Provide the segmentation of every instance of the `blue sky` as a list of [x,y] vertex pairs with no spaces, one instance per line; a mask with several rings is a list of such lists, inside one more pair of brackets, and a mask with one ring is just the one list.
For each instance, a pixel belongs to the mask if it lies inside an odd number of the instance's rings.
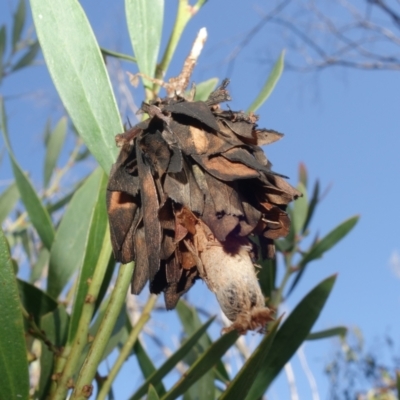
[[[390,265],[391,256],[400,252],[400,214],[395,205],[400,194],[399,184],[400,162],[400,80],[397,72],[347,70],[333,68],[318,73],[302,74],[285,70],[270,99],[257,111],[260,116],[259,125],[285,133],[285,138],[265,149],[274,166],[274,170],[289,176],[291,184],[296,185],[299,162],[305,163],[309,172],[309,183],[319,179],[323,188],[331,187],[311,223],[311,230],[324,235],[345,219],[356,214],[360,215],[360,221],[351,233],[322,259],[311,264],[305,276],[287,303],[287,308],[291,310],[309,290],[327,276],[338,273],[337,283],[314,329],[319,330],[338,325],[359,326],[369,344],[377,337],[387,334],[393,337],[399,349],[399,332],[400,282]],[[54,122],[63,113],[62,107],[43,63],[25,72],[19,72],[4,81],[1,91],[6,100],[12,145],[24,169],[29,171],[35,184],[40,190],[43,153],[42,134],[47,116],[51,115]],[[208,31],[208,41],[193,76],[194,81],[199,82],[213,77],[224,78],[231,69],[226,60],[243,34],[259,21],[261,11],[266,11],[264,2],[234,0],[227,2],[210,0],[189,24],[179,47],[168,78],[177,74],[197,32],[204,25]],[[285,45],[285,38],[267,26],[238,56],[232,73],[230,89],[233,100],[230,104],[231,109],[246,109],[257,94],[269,73],[271,61],[276,59]],[[84,0],[82,3],[93,25],[96,36],[102,46],[132,55],[125,22],[123,2],[92,1]],[[305,351],[310,367],[316,378],[321,400],[327,397],[327,381],[321,372],[335,346],[331,340],[306,343]],[[310,398],[310,389],[297,359],[293,361],[301,400]],[[282,375],[271,390],[269,399],[288,399],[287,379]],[[175,2],[166,2],[164,34],[165,39],[174,20]],[[0,5],[0,23],[9,23],[14,1],[3,1]],[[0,172],[1,191],[12,178],[8,160],[2,160]],[[194,299],[205,296],[202,286],[199,282],[190,295]],[[140,104],[141,89],[131,89],[136,104]],[[287,58],[294,59],[298,56],[288,47]],[[135,72],[135,66],[123,64],[122,68]],[[215,307],[215,300],[209,296],[206,302]],[[162,324],[155,324],[152,329],[164,329]],[[73,142],[70,137],[67,147]]]

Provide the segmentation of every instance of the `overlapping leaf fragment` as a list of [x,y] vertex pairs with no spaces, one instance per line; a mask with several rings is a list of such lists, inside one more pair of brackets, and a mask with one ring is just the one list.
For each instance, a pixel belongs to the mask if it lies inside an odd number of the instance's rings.
[[[257,116],[220,109],[220,103],[230,99],[226,87],[229,82],[225,81],[205,102],[192,101],[177,96],[156,101],[151,104],[143,104],[142,109],[151,117],[115,138],[122,150],[110,173],[107,198],[112,240],[115,258],[122,263],[136,261],[131,292],[138,294],[149,279],[151,293],[164,292],[166,305],[170,309],[175,306],[180,296],[188,290],[198,278],[204,279],[211,290],[215,292],[226,315],[233,321],[238,321],[242,307],[262,309],[261,291],[240,302],[240,288],[232,288],[213,281],[215,266],[205,265],[211,263],[222,264],[209,256],[211,247],[216,246],[232,260],[232,266],[220,265],[215,279],[224,280],[224,267],[228,274],[243,267],[233,261],[242,255],[251,265],[253,280],[257,282],[251,260],[253,249],[248,235],[261,236],[267,255],[274,256],[273,240],[289,233],[290,221],[285,211],[288,203],[301,194],[288,184],[283,177],[271,171],[271,166],[260,147],[278,140],[282,135],[275,131],[257,128]],[[238,327],[240,331],[261,327],[269,318],[268,311],[259,322],[256,316]],[[228,302],[225,308],[221,302]]]

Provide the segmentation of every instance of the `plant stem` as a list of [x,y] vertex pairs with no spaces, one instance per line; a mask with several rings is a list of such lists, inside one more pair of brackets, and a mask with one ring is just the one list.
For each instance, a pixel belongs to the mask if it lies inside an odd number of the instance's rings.
[[146,323],[150,318],[150,314],[157,300],[157,296],[153,294],[149,298],[146,304],[143,309],[140,317],[134,327],[131,331],[127,340],[122,348],[116,361],[107,377],[102,386],[97,396],[97,400],[105,400],[108,393],[114,380],[126,359],[130,356],[131,350],[137,339],[141,331]]
[[[156,72],[155,79],[163,79],[166,73],[170,63],[180,39],[183,31],[189,21],[199,10],[206,2],[208,0],[199,0],[194,6],[190,6],[188,0],[179,0],[178,8],[175,23],[165,51],[162,60],[158,66]],[[159,85],[154,84],[153,89],[153,93],[157,94],[160,88]]]
[[101,361],[103,354],[125,299],[128,288],[131,281],[133,270],[133,263],[121,264],[120,268],[115,286],[112,292],[110,300],[105,312],[103,319],[79,374],[71,400],[82,400],[86,399],[90,396],[92,387],[91,384],[95,376],[98,366]]
[[122,53],[115,52],[111,50],[101,47],[100,49],[103,55],[110,56],[116,58],[121,59],[135,63],[137,63],[137,62],[136,58]]
[[67,392],[70,386],[69,383],[76,372],[81,355],[88,340],[88,334],[90,322],[93,314],[97,297],[108,265],[112,250],[109,233],[107,228],[104,238],[97,264],[91,281],[88,290],[85,302],[82,308],[82,312],[76,334],[72,344],[67,344],[59,360],[57,360],[55,374],[60,373],[61,375],[58,381],[53,384],[51,392],[53,395],[51,400],[65,400]]

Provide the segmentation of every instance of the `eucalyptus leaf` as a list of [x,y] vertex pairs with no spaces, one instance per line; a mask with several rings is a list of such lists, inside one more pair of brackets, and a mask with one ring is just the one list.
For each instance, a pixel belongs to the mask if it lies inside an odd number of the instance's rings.
[[85,14],[79,2],[74,0],[30,0],[33,18],[37,34],[48,69],[64,105],[80,135],[91,152],[107,174],[116,158],[117,151],[114,138],[115,134],[123,131],[122,125],[111,85],[101,53],[93,32]]
[[331,276],[320,283],[305,296],[283,323],[276,335],[273,346],[270,350],[267,358],[259,370],[256,378],[245,400],[258,400],[268,388],[271,383],[283,369],[285,364],[289,361],[303,342],[307,337],[324,306],[336,280],[336,276]]
[[54,129],[50,134],[47,141],[45,160],[44,167],[44,187],[47,187],[50,181],[52,175],[55,168],[64,143],[67,131],[67,121],[66,117],[62,117],[59,121]]
[[[160,47],[163,21],[164,7],[164,0],[125,0],[125,8],[128,28],[131,41],[134,52],[140,72],[150,77],[154,77]],[[151,88],[153,84],[144,78],[145,85]]]
[[[4,25],[2,25],[0,29],[0,64],[2,64],[4,53],[5,55],[6,47],[6,42],[7,38],[6,33],[6,26]],[[1,78],[1,74],[0,76]]]
[[29,399],[29,383],[28,364],[25,344],[23,320],[20,305],[17,285],[7,241],[1,229],[0,230],[0,284],[1,288],[0,293],[0,368],[1,383],[0,388],[0,399]]
[[257,97],[248,109],[247,112],[255,112],[268,98],[272,92],[278,81],[283,71],[284,65],[284,59],[285,51],[283,50],[280,55],[278,59],[274,65],[272,70],[266,82]]
[[338,327],[332,328],[316,332],[311,333],[307,336],[306,340],[316,340],[328,338],[335,336],[345,337],[347,333],[348,329],[346,327],[340,326]]
[[16,205],[17,202],[19,198],[19,192],[16,183],[14,182],[1,193],[0,198],[0,224],[7,218]]
[[50,252],[44,247],[40,249],[36,262],[33,265],[30,275],[29,281],[32,285],[33,284],[41,278],[44,268],[48,265],[50,256]]
[[308,227],[311,220],[314,214],[317,205],[319,201],[319,181],[317,180],[314,186],[312,197],[309,203],[307,216],[306,220],[304,224],[303,231],[305,231]]
[[26,13],[25,0],[20,0],[18,4],[18,6],[13,18],[12,37],[12,51],[14,54],[17,50],[17,45],[20,40],[23,28],[25,23]]
[[6,116],[5,112],[3,99],[0,96],[0,124],[5,144],[10,158],[15,179],[21,198],[24,204],[30,219],[33,225],[36,229],[44,245],[50,250],[54,237],[54,228],[49,215],[46,209],[39,198],[36,191],[29,180],[24,173],[16,160],[12,151],[8,136]]
[[104,174],[102,170],[97,168],[79,189],[75,193],[68,206],[58,227],[50,254],[50,259],[48,283],[47,289],[49,294],[55,298],[57,298],[73,274],[82,267],[87,248],[90,229],[93,219],[95,207],[98,202],[100,197],[105,193],[100,191],[103,188]]

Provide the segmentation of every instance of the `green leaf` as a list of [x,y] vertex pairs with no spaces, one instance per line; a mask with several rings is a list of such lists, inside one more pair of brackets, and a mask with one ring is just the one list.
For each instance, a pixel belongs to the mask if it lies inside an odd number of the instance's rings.
[[3,58],[6,48],[6,26],[4,25],[2,25],[0,29],[0,64],[2,64]]
[[[201,322],[196,309],[193,307],[188,306],[186,302],[182,300],[180,300],[177,305],[176,309],[178,313],[180,319],[185,331],[188,336],[192,335],[196,330],[202,326],[202,322]],[[203,337],[200,338],[198,342],[193,348],[186,358],[187,364],[192,364],[205,350],[211,346],[212,341],[207,333],[204,333]],[[225,382],[230,380],[229,376],[221,360],[219,360],[214,371],[218,374],[214,378],[221,378]],[[212,371],[210,371],[210,375],[213,375]]]
[[[156,387],[169,372],[183,359],[204,334],[210,325],[214,318],[212,318],[195,331],[170,358],[165,361],[163,365],[153,372],[140,387],[130,399],[131,400],[137,400],[141,398],[146,392],[150,383]],[[159,391],[158,393],[162,395]]]
[[[66,342],[69,321],[69,317],[63,305],[59,305],[55,310],[42,316],[40,325],[48,340],[55,346],[60,348],[64,346]],[[51,351],[43,343],[40,359],[40,374],[39,387],[37,396],[40,400],[44,400],[48,398],[48,393],[52,381],[51,378],[53,372],[54,362],[54,353]]]
[[319,200],[319,181],[317,180],[314,186],[313,194],[308,207],[308,211],[306,220],[304,224],[303,231],[303,232],[307,229],[310,222],[314,213],[314,212]]
[[20,305],[17,285],[12,264],[7,241],[1,229],[0,230],[0,294],[0,358],[0,373],[1,377],[0,394],[0,399],[29,399],[29,381],[28,366],[24,334],[23,320]]
[[334,336],[338,336],[345,337],[347,333],[348,329],[346,327],[340,326],[338,327],[332,328],[324,330],[317,332],[311,333],[307,336],[306,340],[315,340],[328,338]]
[[171,400],[176,398],[186,392],[189,388],[218,362],[226,352],[237,340],[239,336],[236,331],[232,331],[232,332],[225,334],[211,345],[194,363],[166,395],[161,398],[164,400]]
[[50,250],[54,237],[54,229],[49,214],[43,205],[30,181],[23,172],[16,160],[12,151],[8,136],[7,123],[3,100],[0,96],[0,125],[2,132],[4,141],[10,158],[15,179],[21,198],[24,204],[30,219],[33,225],[36,229],[44,245]]
[[400,400],[400,371],[397,371],[396,374],[396,380],[397,396],[399,400]]
[[215,89],[218,83],[218,78],[212,78],[208,80],[200,83],[196,85],[196,92],[194,100],[197,101],[203,101],[207,100],[212,91]]
[[284,65],[284,60],[285,50],[283,50],[280,55],[273,68],[266,82],[257,97],[248,109],[247,112],[255,112],[268,98],[272,92],[280,77],[283,71]]
[[219,400],[244,399],[251,387],[257,375],[257,373],[267,357],[276,335],[281,318],[279,320],[274,322],[271,327],[269,332],[257,347],[251,356],[247,360],[246,362],[224,392],[219,398]]
[[301,162],[299,165],[299,182],[301,182],[307,189],[308,183],[308,175],[307,170],[305,164]]
[[40,327],[40,320],[42,316],[50,312],[54,311],[57,307],[57,302],[51,297],[40,289],[29,283],[22,280],[18,280],[18,286],[21,302],[28,314],[32,316],[37,325]]
[[150,383],[149,388],[147,395],[147,400],[159,400],[159,396],[158,396],[157,392],[154,387],[153,387]]
[[14,182],[6,189],[1,193],[0,198],[0,224],[4,221],[14,208],[19,198],[19,192],[16,183]]
[[40,48],[39,42],[37,41],[36,41],[30,45],[28,49],[25,53],[17,62],[12,68],[12,71],[16,71],[27,66],[31,65],[37,54]]
[[[107,177],[104,173],[100,172],[103,178],[93,194],[96,196],[91,217],[88,228],[89,230],[87,241],[83,254],[84,258],[78,281],[78,285],[71,316],[71,321],[68,342],[71,344],[75,337],[88,289],[88,282],[92,276],[97,265],[100,253],[99,249],[101,248],[106,232],[108,235],[108,219],[104,194],[106,190],[107,181]],[[108,259],[104,261],[108,263]]]
[[271,259],[267,259],[259,260],[258,263],[261,267],[258,272],[257,276],[263,293],[266,298],[271,298],[272,293],[275,289],[276,271],[276,258]]
[[107,174],[116,157],[117,151],[114,138],[115,134],[123,131],[122,125],[111,85],[101,53],[90,25],[80,4],[75,0],[30,0],[33,18],[41,48],[51,76],[66,109],[80,135],[91,152]]
[[330,249],[335,245],[349,233],[356,224],[360,216],[354,216],[343,222],[326,235],[325,237],[320,240],[306,253],[302,259],[299,264],[300,268],[304,267],[307,263],[315,259],[322,257],[323,254]]
[[248,394],[245,400],[255,400],[261,398],[269,386],[307,337],[319,315],[333,287],[337,276],[331,276],[320,283],[307,294],[296,307],[284,322],[278,331],[271,349],[264,363],[260,368],[255,381]]
[[52,175],[57,163],[58,158],[61,152],[65,139],[67,131],[67,121],[66,117],[62,117],[59,121],[54,129],[49,136],[47,142],[47,147],[45,159],[44,170],[44,187],[47,187],[50,181]]
[[[129,34],[134,52],[140,72],[150,77],[154,77],[160,47],[164,12],[164,0],[125,0],[125,9]],[[152,87],[154,85],[147,80],[144,80],[146,86]]]
[[308,210],[308,201],[307,190],[303,183],[299,182],[297,189],[304,195],[298,198],[294,203],[293,208],[293,214],[292,221],[294,230],[296,234],[300,234],[303,230],[304,225],[307,218]]
[[20,40],[22,31],[24,26],[25,22],[26,15],[25,0],[20,0],[15,14],[14,15],[13,25],[12,32],[12,52],[15,53],[17,49],[17,45]]
[[49,274],[47,291],[50,295],[57,298],[73,274],[82,266],[87,250],[89,233],[92,223],[96,204],[104,199],[98,200],[105,194],[101,191],[105,177],[101,169],[97,168],[84,183],[75,193],[66,210],[55,235],[54,243],[51,249],[50,256]]
[[[141,370],[145,379],[147,379],[153,374],[157,371],[155,367],[143,346],[139,338],[135,343],[133,347],[133,351],[137,358],[138,363]],[[161,380],[159,382],[154,384],[155,389],[160,396],[164,395],[166,392],[165,388]]]
[[32,285],[33,284],[38,280],[41,278],[42,274],[43,271],[46,266],[49,263],[50,253],[47,249],[43,247],[39,252],[39,254],[36,261],[33,266],[31,270],[29,281]]

